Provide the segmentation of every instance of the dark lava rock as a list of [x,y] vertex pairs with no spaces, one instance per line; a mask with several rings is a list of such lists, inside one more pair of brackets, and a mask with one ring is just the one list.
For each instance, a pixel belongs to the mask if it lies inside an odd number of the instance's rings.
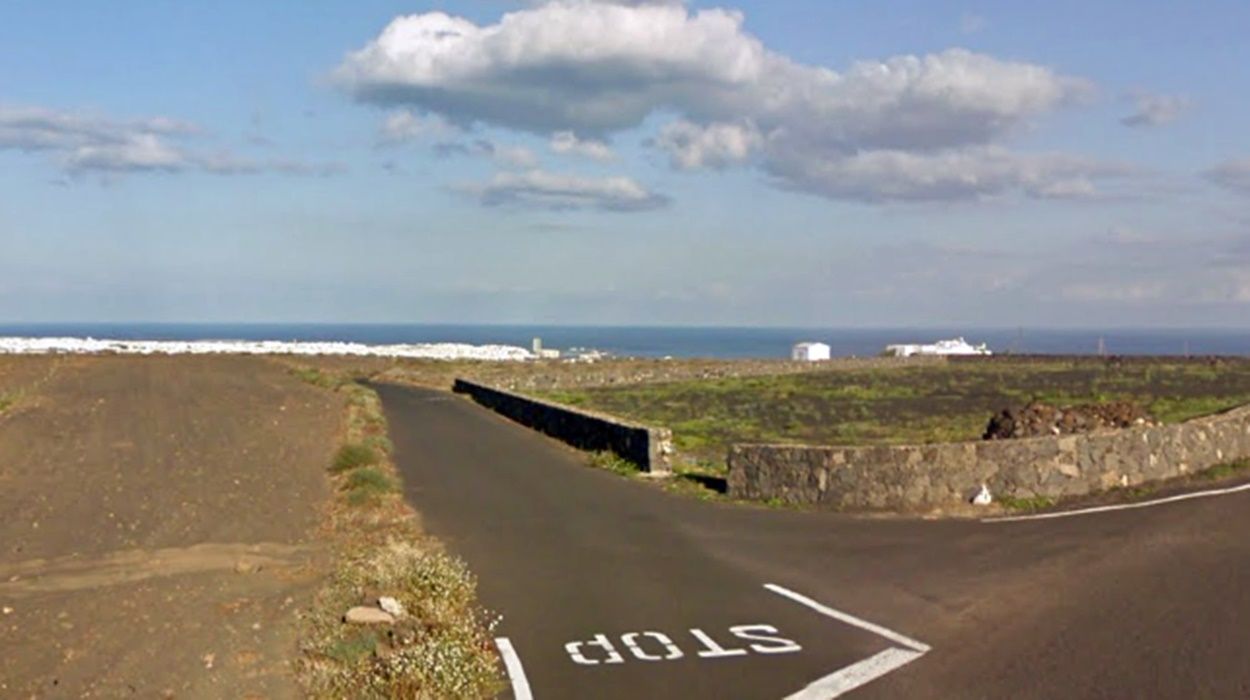
[[1158,423],[1141,407],[1130,402],[1118,402],[1058,407],[1039,402],[1032,402],[1021,408],[1007,408],[994,415],[988,423],[983,439],[987,440],[1020,438],[1081,433],[1107,429],[1116,429],[1142,425],[1154,425]]

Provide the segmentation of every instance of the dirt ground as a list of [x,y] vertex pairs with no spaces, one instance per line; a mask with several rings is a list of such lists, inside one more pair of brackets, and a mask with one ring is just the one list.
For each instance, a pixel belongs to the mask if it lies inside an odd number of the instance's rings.
[[72,358],[0,358],[0,392],[18,397],[0,417],[0,697],[290,697],[299,694],[289,664],[296,657],[295,616],[308,602],[329,561],[316,532],[330,494],[325,471],[341,430],[342,406],[339,396],[302,383],[273,361],[239,357],[80,357]]

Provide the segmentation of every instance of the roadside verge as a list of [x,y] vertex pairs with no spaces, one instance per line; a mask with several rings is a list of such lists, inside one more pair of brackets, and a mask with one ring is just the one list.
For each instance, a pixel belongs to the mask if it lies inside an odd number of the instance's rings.
[[343,442],[328,469],[335,491],[321,526],[338,562],[335,573],[326,581],[302,622],[299,676],[306,692],[313,697],[391,698],[396,697],[492,697],[503,685],[490,632],[494,623],[476,601],[476,580],[463,562],[445,552],[437,541],[421,533],[417,515],[400,495],[400,478],[391,459],[393,448],[387,436],[386,420],[376,393],[345,375],[299,366],[291,371],[307,382],[342,395],[345,400]]

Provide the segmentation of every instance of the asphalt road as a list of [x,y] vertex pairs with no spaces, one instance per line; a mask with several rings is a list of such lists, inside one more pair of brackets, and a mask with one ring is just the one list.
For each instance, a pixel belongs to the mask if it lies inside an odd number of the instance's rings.
[[504,616],[497,634],[510,640],[534,698],[738,698],[823,697],[996,698],[1250,697],[1250,493],[1065,519],[1012,523],[857,518],[700,502],[585,466],[582,456],[455,396],[440,392],[382,385],[381,393],[409,499],[422,514],[427,531],[442,538],[478,575],[482,602]]

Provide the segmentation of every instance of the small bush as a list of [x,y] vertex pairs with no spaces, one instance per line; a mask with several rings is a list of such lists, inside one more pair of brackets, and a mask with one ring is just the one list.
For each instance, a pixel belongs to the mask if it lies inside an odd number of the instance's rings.
[[373,655],[380,640],[379,636],[370,629],[348,634],[348,635],[331,643],[325,652],[328,657],[339,663],[346,664],[356,664]]
[[335,456],[330,468],[332,472],[339,473],[360,467],[370,466],[378,463],[380,458],[376,450],[368,444],[350,443],[341,446]]
[[599,451],[591,454],[589,460],[590,465],[594,467],[608,470],[621,475],[628,476],[637,475],[640,471],[639,466],[609,451]]
[[309,367],[291,369],[291,373],[302,381],[315,386],[328,389],[334,389],[338,387],[341,382],[339,379],[318,369]]
[[348,492],[348,501],[353,505],[362,505],[375,502],[382,496],[397,491],[397,487],[389,477],[380,471],[372,467],[364,467],[351,472],[344,487]]
[[383,435],[372,435],[365,438],[363,444],[379,453],[386,454],[392,453],[394,450],[393,444],[390,439]]

